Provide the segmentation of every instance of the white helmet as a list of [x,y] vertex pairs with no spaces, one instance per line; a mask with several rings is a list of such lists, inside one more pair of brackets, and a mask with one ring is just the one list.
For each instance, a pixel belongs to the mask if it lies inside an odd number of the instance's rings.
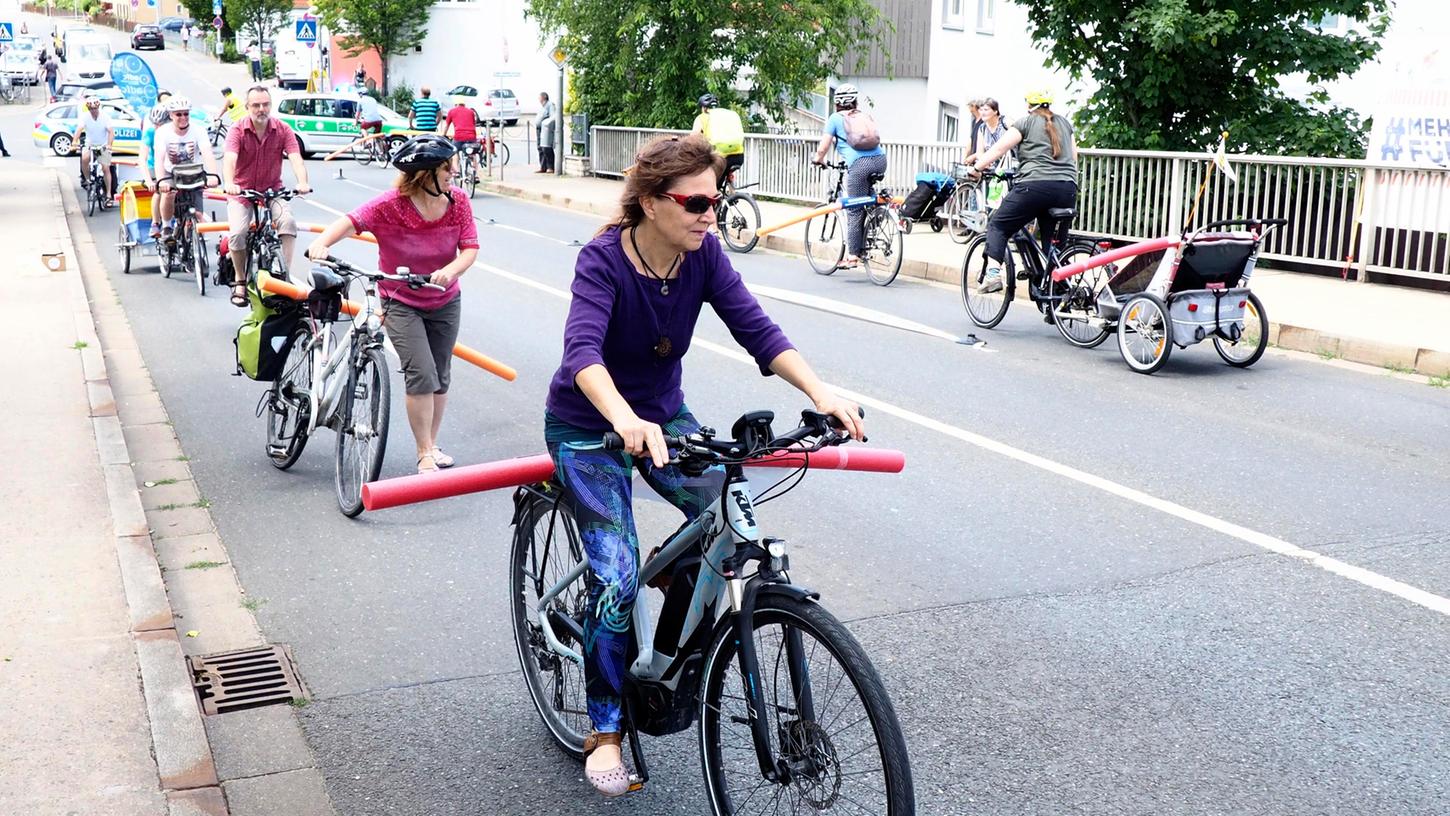
[[167,114],[179,111],[190,111],[192,106],[189,99],[183,96],[177,95],[167,100],[166,105]]
[[853,84],[842,84],[835,89],[835,105],[848,107],[853,106],[857,103],[859,91]]

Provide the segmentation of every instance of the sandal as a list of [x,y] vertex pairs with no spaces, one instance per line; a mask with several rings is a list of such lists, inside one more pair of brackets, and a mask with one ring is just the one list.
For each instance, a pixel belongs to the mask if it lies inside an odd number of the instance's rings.
[[585,768],[586,777],[592,786],[604,796],[612,798],[622,796],[630,791],[630,776],[623,763],[622,756],[622,734],[618,732],[600,732],[594,731],[584,740],[583,751],[585,759],[597,748],[602,745],[613,745],[621,748],[621,760],[615,767],[601,771],[593,771]]
[[431,450],[432,456],[438,468],[449,468],[455,465],[455,459],[443,452],[440,447],[435,445]]
[[418,456],[417,467],[417,472],[420,474],[436,473],[439,469],[435,459],[431,453],[425,453]]
[[232,288],[232,292],[230,300],[233,305],[242,308],[248,307],[249,303],[245,284],[233,284]]

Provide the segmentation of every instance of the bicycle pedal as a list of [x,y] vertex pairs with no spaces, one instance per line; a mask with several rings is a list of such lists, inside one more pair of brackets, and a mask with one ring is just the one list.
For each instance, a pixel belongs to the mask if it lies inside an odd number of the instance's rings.
[[629,786],[626,793],[633,793],[644,790],[645,782],[637,774],[631,773],[629,779]]

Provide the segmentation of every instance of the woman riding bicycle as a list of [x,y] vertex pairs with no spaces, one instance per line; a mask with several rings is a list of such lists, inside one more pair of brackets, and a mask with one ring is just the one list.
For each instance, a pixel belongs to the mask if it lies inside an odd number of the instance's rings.
[[309,259],[325,259],[331,246],[355,232],[371,231],[377,240],[380,269],[394,275],[401,266],[445,290],[414,288],[398,281],[380,280],[378,289],[385,302],[383,324],[403,366],[407,415],[417,446],[417,472],[428,473],[454,465],[454,460],[439,448],[437,441],[449,389],[452,353],[460,327],[461,304],[458,280],[477,258],[479,244],[469,198],[460,190],[451,187],[456,149],[450,140],[430,133],[409,138],[398,150],[392,162],[401,172],[392,191],[382,194],[329,225],[307,250]]
[[[886,152],[879,144],[869,149],[857,149],[850,144],[848,118],[864,117],[871,122],[869,114],[857,110],[858,90],[854,85],[842,84],[835,91],[835,112],[827,121],[813,160],[814,164],[821,164],[833,145],[846,163],[846,194],[853,197],[871,194],[871,175],[885,175],[887,164]],[[846,211],[846,253],[839,267],[848,268],[859,266],[861,253],[865,242],[864,235],[865,208],[854,207]]]
[[[699,428],[681,392],[682,362],[704,303],[708,303],[765,374],[777,374],[806,394],[820,412],[832,415],[858,440],[864,430],[855,405],[835,395],[822,383],[748,290],[711,233],[724,159],[699,136],[657,138],[641,149],[627,177],[619,216],[578,253],[561,363],[550,384],[545,414],[545,439],[559,479],[570,499],[590,564],[588,613],[584,631],[586,692],[593,733],[585,742],[586,774],[592,786],[607,796],[622,796],[630,783],[621,759],[621,699],[631,615],[638,588],[638,543],[631,506],[631,471],[636,468],[649,486],[692,519],[717,500],[723,488],[723,471],[719,466],[694,477],[671,465],[663,434],[690,434]],[[623,438],[625,451],[604,450],[599,441],[611,429]]]
[[1049,239],[1046,212],[1053,208],[1071,208],[1075,203],[1077,192],[1076,148],[1071,125],[1066,118],[1051,112],[1052,95],[1044,90],[1027,94],[1028,115],[1016,121],[993,146],[973,161],[973,170],[979,173],[990,167],[1011,149],[1018,148],[1018,164],[1012,189],[988,221],[986,249],[988,269],[978,290],[984,294],[999,291],[1003,288],[1002,267],[1005,262],[1009,237],[1029,222],[1038,219],[1040,239],[1045,242]]

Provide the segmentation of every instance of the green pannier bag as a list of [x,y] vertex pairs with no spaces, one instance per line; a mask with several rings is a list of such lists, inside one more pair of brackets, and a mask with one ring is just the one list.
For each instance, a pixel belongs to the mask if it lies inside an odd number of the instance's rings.
[[273,382],[281,375],[293,341],[294,332],[302,320],[303,304],[285,297],[274,295],[263,295],[253,281],[248,283],[247,292],[251,310],[240,326],[234,339],[237,372],[253,380]]

